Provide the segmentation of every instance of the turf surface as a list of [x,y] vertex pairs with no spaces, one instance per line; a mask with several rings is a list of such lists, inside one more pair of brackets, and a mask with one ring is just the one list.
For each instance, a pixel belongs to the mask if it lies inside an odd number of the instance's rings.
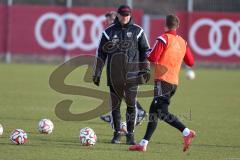
[[[160,159],[187,160],[240,160],[240,74],[238,70],[233,71],[227,70],[210,70],[202,69],[196,70],[196,79],[192,81],[187,80],[184,75],[184,70],[181,74],[181,78],[180,85],[170,107],[170,111],[178,115],[185,124],[197,132],[197,137],[194,141],[189,152],[185,153],[182,152],[182,139],[181,135],[178,131],[163,123],[159,123],[155,133],[150,143],[146,153],[132,152],[128,151],[128,146],[124,144],[118,145],[108,144],[112,136],[112,131],[108,124],[104,123],[97,118],[89,121],[63,121],[56,117],[54,110],[56,105],[60,100],[67,99],[72,99],[74,102],[71,108],[71,112],[76,113],[83,112],[95,107],[100,101],[95,99],[82,96],[74,96],[61,94],[51,89],[48,82],[50,74],[58,66],[48,65],[18,64],[0,64],[0,122],[4,127],[4,133],[0,138],[0,160],[11,160],[15,159],[22,160],[55,160],[59,159],[70,160],[78,160],[83,159],[94,160],[98,159],[109,160],[133,159],[150,160]],[[93,147],[84,147],[80,145],[78,139],[79,129],[88,126],[94,129],[98,138],[97,144]],[[66,83],[70,83],[76,85],[83,85],[92,88],[108,91],[103,78],[100,89],[91,84],[87,84],[82,80],[86,67],[76,69],[66,80]],[[28,135],[28,141],[25,145],[19,146],[11,144],[9,140],[9,135],[14,128],[21,128],[27,131]],[[38,133],[37,128],[38,121],[42,118],[49,118],[54,122],[55,128],[51,135],[42,135]],[[145,121],[142,125],[136,128],[135,132],[137,141],[141,139],[145,131],[147,122]],[[147,111],[152,98],[139,98],[139,100]],[[122,111],[125,111],[126,106],[122,104]],[[122,138],[124,143],[125,137]]]

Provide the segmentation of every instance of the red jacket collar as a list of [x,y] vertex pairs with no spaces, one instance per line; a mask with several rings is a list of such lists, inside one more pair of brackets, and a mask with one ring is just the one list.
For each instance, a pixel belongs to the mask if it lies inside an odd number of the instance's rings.
[[176,36],[177,34],[176,30],[170,30],[164,33],[172,34]]

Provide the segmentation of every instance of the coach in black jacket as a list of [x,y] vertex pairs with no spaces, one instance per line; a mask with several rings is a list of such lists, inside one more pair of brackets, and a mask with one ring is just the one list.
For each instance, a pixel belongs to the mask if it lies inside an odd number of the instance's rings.
[[120,143],[120,125],[121,119],[120,108],[121,102],[123,97],[126,97],[127,110],[126,115],[127,129],[128,133],[126,136],[126,144],[135,144],[133,130],[134,132],[134,125],[136,122],[136,100],[138,85],[144,83],[148,81],[150,77],[150,67],[148,62],[145,57],[145,52],[149,49],[149,45],[142,28],[134,23],[131,14],[131,10],[129,6],[125,5],[121,5],[118,9],[118,14],[115,22],[104,31],[103,32],[97,52],[96,56],[95,67],[93,73],[93,81],[95,85],[99,86],[102,70],[106,60],[107,60],[107,83],[110,88],[110,95],[111,99],[110,104],[112,108],[112,119],[114,127],[114,135],[111,143]]

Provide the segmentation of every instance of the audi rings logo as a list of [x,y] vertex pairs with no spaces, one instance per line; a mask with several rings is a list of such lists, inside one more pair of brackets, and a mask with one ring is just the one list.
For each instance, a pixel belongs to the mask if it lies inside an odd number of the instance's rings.
[[[194,51],[203,56],[209,56],[213,54],[216,54],[222,57],[226,57],[234,55],[240,56],[240,21],[236,22],[231,21],[233,20],[225,19],[221,19],[217,21],[213,21],[212,19],[207,18],[203,18],[201,19],[196,21],[192,26],[190,30],[189,37],[189,42]],[[210,28],[208,36],[208,42],[210,47],[208,48],[202,48],[197,44],[196,39],[196,34],[199,29],[204,26],[209,26]],[[228,33],[227,40],[223,39],[223,31],[220,29],[225,26],[230,28],[229,32]],[[221,45],[223,42],[228,44],[229,47],[227,49],[223,49],[222,50]]]
[[[54,49],[58,47],[68,50],[76,49],[77,48],[81,49],[85,51],[89,51],[94,49],[97,48],[99,40],[101,36],[101,34],[104,29],[103,23],[105,19],[104,15],[98,16],[98,17],[92,14],[84,14],[80,15],[80,16],[73,13],[67,13],[60,15],[56,13],[49,12],[44,14],[37,20],[35,27],[35,36],[38,43],[38,44],[44,48],[49,49]],[[55,21],[54,22],[53,26],[52,31],[53,40],[51,41],[44,39],[44,36],[42,30],[44,23],[51,20]],[[90,33],[89,32],[90,42],[85,42],[84,40],[86,36],[87,30],[86,32],[86,27],[84,23],[85,21],[91,22]],[[68,20],[73,22],[73,24],[70,31],[71,41],[66,41],[68,35],[67,34],[67,26],[65,22]]]

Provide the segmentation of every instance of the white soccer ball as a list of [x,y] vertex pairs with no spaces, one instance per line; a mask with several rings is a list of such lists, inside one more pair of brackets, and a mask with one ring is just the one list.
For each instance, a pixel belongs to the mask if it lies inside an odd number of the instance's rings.
[[0,123],[0,137],[3,133],[3,127]]
[[187,70],[186,75],[187,79],[192,80],[194,80],[196,75],[195,76],[195,72],[192,70]]
[[52,132],[54,128],[53,122],[49,119],[43,119],[39,121],[38,129],[40,133],[47,134],[53,133]]
[[79,139],[80,139],[80,143],[85,146],[91,146],[95,145],[96,141],[97,141],[97,137],[94,131],[92,131],[94,130],[88,127],[86,127],[80,130],[80,134]]
[[20,129],[16,129],[11,133],[10,137],[10,141],[11,139],[12,143],[19,145],[26,143],[27,139],[27,134],[24,130]]

